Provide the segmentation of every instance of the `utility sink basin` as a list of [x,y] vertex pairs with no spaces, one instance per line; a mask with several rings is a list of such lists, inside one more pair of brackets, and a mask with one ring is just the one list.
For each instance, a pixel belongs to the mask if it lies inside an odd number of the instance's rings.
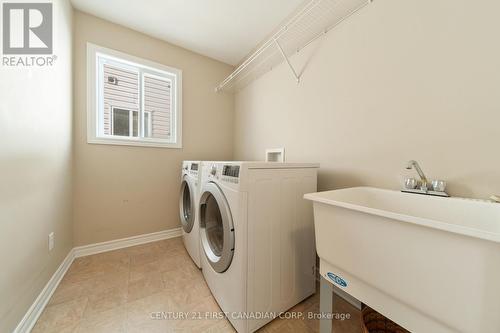
[[324,278],[354,297],[373,308],[412,332],[433,333],[447,332],[500,333],[500,204],[468,199],[434,197],[367,187],[355,187],[346,189],[306,194],[305,198],[313,201],[317,252],[320,258],[320,272]]

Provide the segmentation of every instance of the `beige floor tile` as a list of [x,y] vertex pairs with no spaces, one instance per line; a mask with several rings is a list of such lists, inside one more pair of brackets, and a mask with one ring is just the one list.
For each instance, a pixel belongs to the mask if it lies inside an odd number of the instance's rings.
[[165,240],[158,242],[161,245],[166,247],[166,249],[173,249],[177,248],[180,249],[184,249],[184,246],[182,237],[176,237],[178,238],[173,238]]
[[92,287],[89,293],[92,294],[98,294],[103,293],[111,289],[120,288],[127,290],[129,283],[129,271],[118,270],[116,271],[110,271],[103,274],[97,277],[92,280]]
[[162,273],[162,281],[163,279],[165,289],[174,291],[179,290],[183,290],[187,288],[191,288],[192,285],[197,284],[204,284],[203,276],[200,270],[196,268],[185,267],[181,266],[180,268],[173,270],[166,271]]
[[[183,246],[182,237],[161,241],[76,259],[66,274],[34,328],[33,333],[91,333],[96,332],[117,333],[184,333],[199,332],[216,333],[235,332],[229,321],[221,318],[203,317],[204,312],[217,313],[221,311],[203,278],[202,273],[194,264]],[[319,332],[319,321],[315,319],[307,319],[307,313],[319,313],[319,294],[315,294],[289,310],[303,314],[302,319],[277,319],[260,329],[259,332],[305,332]],[[336,298],[334,304],[334,311],[351,314],[351,319],[342,321],[337,320],[333,323],[337,333],[359,333],[361,320],[359,311],[343,300]],[[182,319],[164,318],[170,313],[181,312],[186,312],[190,319]],[[198,313],[202,313],[202,319],[193,319]]]
[[127,300],[132,301],[160,292],[164,290],[164,285],[162,279],[161,273],[157,272],[152,272],[154,273],[149,274],[143,278],[138,280],[132,281],[129,283],[128,288]]
[[132,267],[137,266],[141,266],[150,263],[156,262],[161,259],[163,258],[164,254],[163,254],[159,252],[156,252],[152,251],[154,252],[149,252],[134,254],[130,255],[130,264]]
[[121,271],[128,271],[129,267],[128,256],[124,253],[113,253],[118,251],[114,251],[110,254],[104,253],[75,259],[75,261],[71,266],[64,278],[68,282],[79,282],[83,280],[92,279],[99,277],[106,274]]
[[181,256],[185,255],[187,253],[183,245],[182,241],[176,241],[166,240],[163,241],[142,245],[141,246],[131,250],[129,254],[132,260],[140,264],[145,263],[148,261],[160,259],[164,257]]
[[186,252],[183,242],[180,240],[164,240],[166,241],[158,242],[157,248],[156,246],[155,250],[159,253],[160,253],[164,255],[175,255],[184,252]]
[[127,326],[131,326],[138,327],[144,324],[147,324],[153,321],[167,321],[167,318],[161,316],[162,314],[170,312],[173,308],[167,292],[163,291],[137,300],[128,302],[127,305]]
[[227,327],[228,324],[222,322],[222,320],[217,320],[213,319],[209,320],[202,320],[196,319],[198,320],[184,321],[178,322],[178,325],[175,327],[170,327],[170,330],[177,332],[211,332],[218,333],[224,330],[224,331],[231,332]]
[[88,296],[88,301],[87,306],[84,313],[84,319],[98,313],[120,307],[127,302],[127,296],[128,292],[126,288],[118,286],[118,287],[108,289],[100,293],[93,293]]
[[198,300],[194,303],[188,305],[186,312],[189,318],[184,320],[179,320],[169,323],[171,328],[176,329],[183,329],[187,331],[210,332],[231,332],[229,326],[232,330],[232,327],[227,319],[219,317],[222,315],[221,310],[213,297],[209,295]]
[[196,305],[202,299],[206,297],[211,295],[209,288],[204,280],[200,281],[201,282],[191,284],[182,289],[174,291],[170,291],[170,298],[175,306],[180,311],[191,311],[192,307]]
[[290,332],[291,333],[312,333],[315,331],[309,327],[301,320],[293,319],[295,320],[283,320],[284,323],[276,330],[274,332],[286,333]]
[[80,321],[75,333],[124,333],[126,330],[126,317],[127,319],[126,305],[108,310],[99,312],[95,312],[89,313]]
[[62,281],[54,293],[49,301],[49,305],[53,305],[77,299],[83,296],[87,295],[91,288],[92,284],[92,280],[83,280],[85,281],[75,283]]
[[236,331],[233,327],[228,320],[222,320],[215,325],[215,326],[210,329],[212,329],[214,333],[218,332],[223,333],[236,333]]
[[169,330],[165,322],[160,320],[151,320],[150,322],[135,325],[127,323],[126,330],[127,333],[165,333],[169,331]]
[[276,319],[267,324],[259,329],[257,332],[264,333],[276,332],[280,332],[280,330],[283,326],[283,330],[285,329],[287,321],[279,318],[276,318]]
[[126,251],[122,250],[116,250],[112,251],[101,253],[94,255],[86,257],[91,259],[92,263],[104,263],[108,262],[115,263],[121,265],[127,265],[130,261],[130,257],[129,255]]
[[81,319],[88,301],[87,297],[82,297],[77,299],[65,302],[47,306],[42,313],[35,326],[32,332],[50,332],[67,331],[75,326]]
[[176,251],[176,253],[172,253],[165,255],[160,258],[158,262],[160,266],[159,269],[161,272],[175,270],[181,267],[187,267],[196,268],[196,267],[189,256],[185,251]]
[[161,271],[161,264],[159,260],[154,261],[146,263],[147,264],[137,265],[131,265],[129,273],[129,282],[140,280],[154,273],[160,273]]
[[319,310],[319,293],[315,293],[298,304],[290,309],[289,311],[294,312],[303,312],[307,310],[309,311],[318,310]]
[[73,323],[56,327],[57,328],[41,328],[40,326],[36,326],[32,329],[31,333],[76,333],[77,331],[78,326],[78,322],[74,323]]
[[154,253],[158,253],[163,252],[167,249],[167,245],[163,243],[166,241],[158,241],[160,242],[156,242],[139,245],[124,249],[124,250],[121,251],[125,251],[129,256],[133,256],[141,254]]
[[115,271],[128,270],[131,263],[131,259],[129,255],[125,253],[116,253],[108,256],[106,252],[102,254],[98,254],[93,257],[91,266],[97,270],[109,273]]
[[79,283],[94,279],[101,276],[105,274],[105,272],[99,270],[98,267],[92,266],[82,268],[73,270],[71,266],[62,281],[64,283]]

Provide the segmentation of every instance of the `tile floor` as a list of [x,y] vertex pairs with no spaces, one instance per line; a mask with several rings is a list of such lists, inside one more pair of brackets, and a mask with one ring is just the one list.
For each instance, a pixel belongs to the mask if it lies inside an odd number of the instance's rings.
[[[34,327],[33,333],[48,332],[52,333],[65,332],[91,333],[98,332],[112,333],[117,332],[139,332],[143,333],[170,332],[235,332],[226,319],[181,320],[183,319],[169,320],[152,319],[152,313],[167,312],[220,312],[219,308],[203,278],[202,274],[192,262],[183,246],[181,237],[95,255],[76,259],[70,268]],[[319,321],[311,319],[275,319],[258,332],[318,332]],[[338,320],[334,321],[334,331],[340,333],[360,333],[360,313],[354,307],[336,298],[334,312],[350,313],[351,319],[342,321]],[[315,294],[290,310],[303,313],[305,318],[309,312],[318,312],[319,295]]]

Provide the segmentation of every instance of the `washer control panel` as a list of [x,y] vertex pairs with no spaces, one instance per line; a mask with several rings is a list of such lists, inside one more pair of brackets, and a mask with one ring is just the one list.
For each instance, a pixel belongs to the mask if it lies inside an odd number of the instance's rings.
[[185,167],[185,171],[186,169],[188,173],[193,176],[197,176],[199,171],[200,164],[198,163],[194,163],[194,162],[187,165]]

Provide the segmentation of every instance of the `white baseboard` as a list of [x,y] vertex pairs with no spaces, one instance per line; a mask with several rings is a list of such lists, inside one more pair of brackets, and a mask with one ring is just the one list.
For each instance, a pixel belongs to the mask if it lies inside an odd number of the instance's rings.
[[31,331],[42,312],[49,301],[54,292],[75,258],[74,253],[74,249],[71,249],[68,254],[36,299],[18,325],[15,329],[13,333],[27,333]]
[[68,254],[36,299],[18,325],[12,333],[29,333],[32,329],[53,294],[75,258],[91,255],[133,246],[171,238],[177,237],[182,235],[182,228],[175,228],[158,232],[130,237],[121,239],[86,245],[73,248]]
[[75,247],[75,257],[81,257],[100,253],[124,248],[171,238],[178,237],[182,235],[182,228],[176,228],[162,231],[148,234],[141,235],[120,239],[98,243]]

